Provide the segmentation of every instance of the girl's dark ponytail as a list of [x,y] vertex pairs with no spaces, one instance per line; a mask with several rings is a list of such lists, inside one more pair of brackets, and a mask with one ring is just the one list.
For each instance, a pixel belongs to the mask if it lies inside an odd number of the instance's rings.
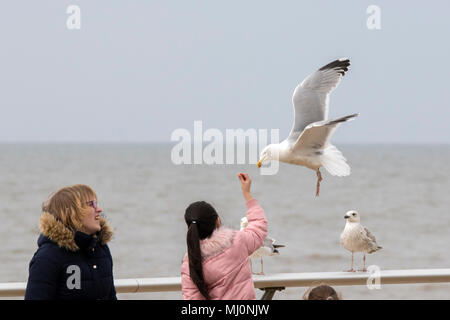
[[208,300],[210,299],[203,275],[202,260],[200,246],[200,241],[197,224],[198,223],[194,222],[189,225],[187,236],[187,242],[189,265],[189,270],[191,278],[198,288],[201,294]]
[[191,278],[198,288],[201,294],[208,300],[210,299],[207,286],[204,279],[202,263],[202,258],[200,241],[210,236],[216,228],[216,223],[218,215],[213,207],[209,204],[203,201],[195,202],[188,206],[185,213],[185,220],[188,226],[187,237],[187,247],[189,263],[189,272]]

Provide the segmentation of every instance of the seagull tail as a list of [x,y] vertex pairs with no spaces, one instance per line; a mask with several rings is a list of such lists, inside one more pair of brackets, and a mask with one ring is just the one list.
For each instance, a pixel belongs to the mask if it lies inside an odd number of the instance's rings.
[[342,153],[336,147],[332,145],[328,145],[324,150],[322,155],[321,160],[323,166],[331,175],[336,176],[346,176],[350,175],[350,168],[346,161],[346,160]]
[[375,249],[374,247],[371,251],[367,252],[370,254],[379,250],[383,248],[382,247],[377,245]]

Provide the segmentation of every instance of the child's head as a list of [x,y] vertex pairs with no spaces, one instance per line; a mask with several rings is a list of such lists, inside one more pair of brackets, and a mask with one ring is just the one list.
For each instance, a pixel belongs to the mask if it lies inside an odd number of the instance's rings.
[[202,240],[209,237],[218,225],[220,220],[216,211],[210,204],[204,201],[198,201],[190,204],[187,208],[185,212],[185,221],[190,231],[192,224],[196,226],[198,233],[199,239]]
[[335,291],[332,287],[325,284],[321,284],[321,285],[311,288],[307,290],[303,297],[304,300],[341,300],[341,298],[340,294]]
[[200,246],[200,240],[202,240],[209,237],[218,226],[220,226],[220,220],[216,211],[211,205],[203,201],[199,201],[191,204],[186,209],[184,218],[188,227],[187,236],[187,246],[188,252],[190,277],[197,286],[202,295],[207,299],[209,299],[208,291],[204,281],[202,265],[202,260]]

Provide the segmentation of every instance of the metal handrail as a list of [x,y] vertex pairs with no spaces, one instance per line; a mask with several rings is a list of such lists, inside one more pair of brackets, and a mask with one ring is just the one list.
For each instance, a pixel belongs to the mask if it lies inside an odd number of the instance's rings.
[[[323,283],[336,286],[365,285],[369,282],[378,278],[381,285],[388,284],[438,283],[450,282],[450,269],[414,269],[412,270],[381,270],[378,274],[366,272],[326,272],[304,273],[287,273],[264,275],[254,275],[253,277],[255,288],[267,289],[271,288],[294,287],[307,287]],[[163,277],[159,278],[115,279],[116,293],[160,292],[175,291],[181,291],[181,277]],[[11,283],[0,283],[0,297],[20,297],[25,295],[26,282],[13,282]]]

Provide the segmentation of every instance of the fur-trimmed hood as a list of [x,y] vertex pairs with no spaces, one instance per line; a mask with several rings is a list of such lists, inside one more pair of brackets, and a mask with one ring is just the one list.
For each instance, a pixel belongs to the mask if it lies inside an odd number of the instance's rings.
[[223,227],[218,227],[220,228],[215,229],[211,236],[207,238],[200,241],[200,246],[203,260],[205,260],[218,254],[232,245],[234,236],[236,231],[234,230]]
[[[43,212],[40,218],[40,230],[43,236],[47,237],[47,238],[56,243],[59,247],[64,248],[70,251],[77,251],[81,248],[77,244],[76,237],[76,233],[67,228],[62,222],[57,220],[53,215],[47,212]],[[100,216],[100,221],[101,231],[97,235],[101,244],[103,245],[110,241],[113,234],[113,230],[104,218]]]

